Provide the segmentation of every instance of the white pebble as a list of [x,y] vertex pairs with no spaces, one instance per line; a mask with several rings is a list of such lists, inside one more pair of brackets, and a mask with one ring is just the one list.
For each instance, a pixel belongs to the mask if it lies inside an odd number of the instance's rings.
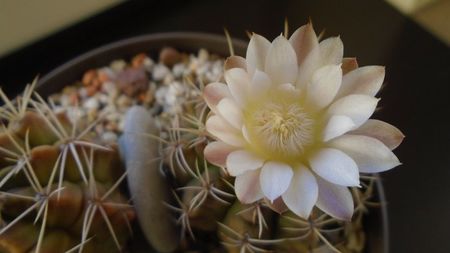
[[98,109],[100,104],[97,98],[95,97],[92,97],[88,98],[88,99],[84,101],[83,106],[85,108],[89,110],[94,110]]
[[200,49],[198,53],[198,57],[199,61],[204,62],[206,62],[208,60],[209,56],[209,52],[205,49],[201,48],[203,49]]
[[118,139],[117,133],[116,135],[115,133],[110,131],[108,131],[104,132],[101,136],[102,140],[106,143],[116,143]]
[[117,100],[117,104],[119,107],[119,109],[123,109],[127,108],[132,105],[133,101],[127,96],[123,94],[122,95],[121,94]]
[[79,94],[82,99],[86,99],[84,98],[88,97],[87,94],[87,89],[84,87],[82,87],[81,89],[80,87]]
[[147,57],[146,57],[143,62],[143,65],[145,69],[149,72],[152,72],[152,70],[155,64],[153,60],[151,58]]
[[153,70],[153,79],[157,81],[160,81],[164,79],[170,72],[169,68],[166,66],[162,64],[156,64]]
[[184,72],[185,74],[186,67],[184,63],[178,63],[174,65],[172,69],[172,74],[173,72],[174,76],[178,78],[183,76]]
[[113,70],[112,68],[108,67],[103,67],[98,70],[100,75],[100,73],[107,75],[106,76],[110,79],[108,80],[112,80],[115,79],[117,75]]
[[126,67],[127,63],[123,60],[115,60],[111,62],[110,67],[114,72],[119,72],[121,71]]
[[96,96],[98,100],[102,105],[107,104],[109,100],[109,96],[103,93],[97,93]]

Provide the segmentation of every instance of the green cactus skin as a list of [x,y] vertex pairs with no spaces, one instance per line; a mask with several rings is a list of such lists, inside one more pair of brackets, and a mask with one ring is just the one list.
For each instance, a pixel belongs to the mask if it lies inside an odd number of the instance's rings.
[[126,162],[130,192],[137,210],[137,215],[143,230],[147,238],[154,248],[161,252],[173,252],[178,246],[178,236],[176,228],[171,216],[164,204],[170,202],[170,190],[166,180],[160,172],[159,167],[159,161],[151,158],[157,156],[157,151],[158,143],[151,139],[143,137],[139,133],[150,132],[154,132],[156,129],[150,116],[144,108],[136,106],[131,108],[127,114],[127,118],[125,128],[125,132],[121,141],[121,150]]
[[97,122],[88,123],[82,118],[77,122],[71,122],[64,113],[55,114],[37,94],[34,100],[31,95],[34,85],[27,87],[23,96],[11,101],[0,91],[5,105],[1,107],[0,120],[1,124],[0,136],[0,253],[35,253],[84,252],[122,252],[126,247],[130,234],[130,224],[135,216],[134,211],[119,187],[125,177],[116,146],[103,146],[95,141],[92,128]]

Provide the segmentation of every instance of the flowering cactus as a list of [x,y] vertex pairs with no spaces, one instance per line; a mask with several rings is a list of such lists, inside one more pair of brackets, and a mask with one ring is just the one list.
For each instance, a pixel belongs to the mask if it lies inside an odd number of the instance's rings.
[[[134,128],[124,128],[128,145],[143,143],[144,136],[161,145],[161,150],[152,152],[153,164],[146,169],[162,172],[163,179],[172,190],[173,198],[165,198],[162,204],[176,215],[182,239],[177,247],[174,240],[167,240],[174,235],[153,226],[143,214],[141,223],[152,245],[161,252],[184,251],[221,252],[224,248],[229,252],[363,252],[365,243],[365,235],[362,220],[369,207],[377,205],[374,192],[377,177],[371,174],[391,169],[401,163],[391,151],[401,143],[403,135],[396,127],[382,121],[370,119],[379,101],[375,96],[384,81],[384,68],[379,66],[359,67],[355,59],[343,58],[343,44],[338,36],[320,41],[310,24],[300,27],[288,40],[286,34],[278,37],[271,43],[260,35],[252,34],[245,58],[233,55],[225,61],[223,79],[203,86],[201,80],[185,80],[192,91],[186,93],[186,102],[177,113],[164,113],[148,120],[157,122],[152,130],[138,131]],[[130,118],[141,119],[149,115],[143,108],[132,110]],[[144,211],[149,205],[135,198]],[[147,156],[129,161],[149,162]],[[164,239],[154,243],[155,234]]]

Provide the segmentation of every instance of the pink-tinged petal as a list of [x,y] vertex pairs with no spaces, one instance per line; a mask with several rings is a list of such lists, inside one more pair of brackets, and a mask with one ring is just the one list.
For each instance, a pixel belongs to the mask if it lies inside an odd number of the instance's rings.
[[330,148],[323,148],[310,158],[309,162],[312,170],[320,176],[326,180],[332,183],[344,186],[359,186],[359,173],[357,165],[348,155],[341,151],[336,149]]
[[331,116],[323,132],[323,141],[326,142],[332,139],[342,135],[351,130],[354,129],[355,125],[352,120],[352,119],[346,116],[340,115],[335,115]]
[[362,94],[371,96],[375,96],[382,86],[385,75],[385,68],[382,66],[363,66],[365,67],[358,68],[350,72],[343,77],[341,88],[338,94],[338,98],[352,94]]
[[307,87],[307,102],[316,108],[321,109],[327,106],[332,102],[336,95],[341,85],[342,77],[342,71],[339,65],[328,65],[318,69],[313,75],[311,81]]
[[329,145],[344,152],[352,158],[356,163],[360,172],[367,173],[376,173],[385,171],[393,168],[401,164],[398,158],[393,154],[391,150],[378,140],[373,138],[361,135],[344,135],[331,141]]
[[352,196],[349,189],[344,186],[335,185],[324,180],[318,177],[317,180],[319,190],[318,199],[316,205],[317,207],[326,213],[335,218],[342,220],[350,221],[352,217],[354,209],[354,205]]
[[247,72],[244,70],[240,68],[234,68],[226,71],[224,76],[229,89],[231,94],[235,100],[240,106],[244,106],[246,102],[248,94],[250,83],[250,79]]
[[315,176],[312,174],[308,168],[304,166],[300,166],[294,170],[294,175],[291,182],[289,187],[286,192],[282,196],[283,200],[290,210],[299,216],[307,220],[313,208],[317,201],[318,195],[318,187]]
[[355,124],[355,127],[359,127],[368,120],[375,110],[379,99],[375,98],[371,96],[363,95],[348,95],[337,100],[329,106],[328,113],[331,115],[344,115],[350,117]]
[[229,154],[237,149],[236,147],[232,146],[229,145],[221,141],[213,141],[215,142],[211,142],[205,147],[204,152],[205,159],[209,162],[217,166],[221,167],[225,167],[226,165],[226,160]]
[[320,61],[319,51],[318,49],[310,53],[302,65],[299,66],[299,72],[295,85],[298,89],[302,90],[306,89],[306,87],[310,81],[313,74],[320,66]]
[[320,52],[319,43],[316,35],[314,31],[311,23],[301,27],[293,33],[290,39],[292,45],[297,54],[297,61],[299,65],[299,70],[297,78],[295,85],[298,89],[304,90],[310,81],[311,77],[316,69],[320,66]]
[[341,67],[343,72],[343,75],[347,74],[349,72],[354,70],[358,68],[358,63],[356,59],[357,58],[343,58]]
[[206,124],[206,130],[220,140],[230,145],[238,147],[244,146],[245,142],[240,131],[234,128],[221,117],[217,115],[213,115],[207,119]]
[[256,170],[262,167],[264,163],[264,160],[249,152],[244,150],[236,150],[238,151],[231,152],[228,156],[226,160],[226,164],[227,170],[231,176],[237,176],[251,170]]
[[211,83],[206,86],[203,91],[203,96],[205,101],[210,109],[215,113],[217,113],[216,107],[220,100],[221,100],[226,97],[231,97],[231,94],[226,84],[216,82],[215,83]]
[[222,116],[227,122],[235,128],[237,129],[241,129],[243,124],[243,117],[241,109],[239,107],[233,99],[229,98],[224,98],[218,103],[217,108],[218,114]]
[[312,23],[307,24],[302,26],[295,31],[292,35],[289,40],[296,53],[297,59],[297,63],[302,66],[303,62],[312,51],[317,50],[319,45],[318,40],[313,28]]
[[321,63],[324,65],[331,65],[329,64],[337,65],[342,63],[343,57],[344,47],[342,41],[339,36],[337,37],[332,37],[324,40],[319,43],[320,53]]
[[293,174],[292,168],[287,164],[276,162],[270,161],[265,163],[261,170],[260,178],[261,188],[265,196],[271,201],[273,201],[282,195],[287,189],[291,181]]
[[270,77],[265,73],[259,70],[256,70],[254,75],[250,84],[250,92],[251,96],[257,99],[262,95],[266,94],[266,92],[271,88],[272,84]]
[[357,129],[354,130],[348,133],[358,135],[363,135],[371,137],[377,139],[385,144],[385,145],[392,150],[399,146],[403,140],[405,136],[399,129],[394,126],[383,121],[373,119],[369,119],[369,120]]
[[265,65],[267,52],[272,44],[264,37],[254,33],[251,38],[246,53],[247,69],[248,72],[252,77],[256,69],[263,70]]
[[294,83],[297,77],[298,71],[297,59],[296,54],[294,50],[289,42],[284,36],[280,35],[273,42],[270,48],[266,57],[265,67],[265,71],[270,77],[274,85],[277,85],[285,83]]
[[264,197],[263,193],[261,189],[259,180],[260,178],[260,170],[256,170],[254,171],[248,171],[243,174],[236,177],[234,185],[235,187],[235,192],[237,197],[242,203],[247,204],[255,202]]
[[246,70],[247,66],[247,62],[246,61],[243,57],[234,55],[227,58],[224,63],[224,69],[225,71],[233,68],[241,68],[245,70]]

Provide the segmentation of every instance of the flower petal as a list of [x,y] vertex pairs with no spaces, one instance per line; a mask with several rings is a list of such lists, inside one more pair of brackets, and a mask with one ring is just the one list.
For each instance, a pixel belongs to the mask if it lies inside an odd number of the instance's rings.
[[236,150],[236,147],[231,146],[221,141],[213,141],[215,142],[211,142],[205,147],[204,152],[205,159],[209,162],[217,166],[221,167],[225,167],[226,165],[226,160],[228,155],[232,152]]
[[231,97],[231,94],[226,84],[216,82],[208,84],[204,89],[203,92],[203,96],[209,108],[215,113],[217,113],[216,107],[220,100],[221,100],[226,97]]
[[354,128],[355,126],[351,118],[341,115],[334,115],[332,116],[331,116],[323,132],[324,133],[323,140],[325,142],[342,135]]
[[252,80],[250,84],[250,94],[256,99],[257,99],[262,95],[263,95],[269,90],[272,85],[271,79],[270,78],[266,73],[259,70],[256,70],[253,76]]
[[312,170],[320,176],[326,180],[332,183],[344,186],[359,186],[359,173],[357,165],[350,157],[343,152],[339,150],[330,148],[323,148],[310,158],[309,162]]
[[233,68],[241,68],[245,70],[246,70],[247,66],[247,63],[244,57],[234,55],[227,58],[224,63],[224,69],[225,71]]
[[285,83],[294,83],[297,77],[298,71],[297,59],[296,54],[294,50],[289,42],[284,36],[280,35],[273,42],[267,54],[265,64],[265,71],[270,77],[274,85],[277,85]]
[[334,148],[341,150],[351,157],[357,164],[360,172],[367,173],[376,173],[388,170],[400,165],[400,162],[397,157],[393,154],[391,150],[378,140],[373,138],[361,135],[344,135],[331,141],[329,145]]
[[250,135],[246,126],[244,124],[242,127],[242,134],[245,140],[249,143],[251,143],[250,136]]
[[243,146],[245,142],[240,131],[234,128],[221,117],[217,115],[213,115],[207,119],[206,123],[206,127],[207,131],[222,141],[230,145],[238,147]]
[[236,177],[234,185],[235,187],[235,192],[237,197],[242,203],[247,204],[252,203],[264,197],[263,193],[261,189],[259,180],[260,178],[260,170],[256,170],[254,171],[248,171],[243,174]]
[[289,40],[296,53],[298,65],[302,65],[307,56],[313,51],[315,50],[317,51],[319,45],[318,40],[313,28],[312,23],[307,24],[302,26],[295,31],[291,36]]
[[232,176],[237,176],[242,174],[250,170],[255,170],[260,168],[263,166],[264,160],[254,155],[254,154],[244,150],[238,150],[229,154],[226,160],[227,170],[230,174]]
[[239,107],[233,99],[229,98],[224,98],[218,103],[217,108],[218,112],[222,117],[223,118],[235,128],[237,129],[241,129],[243,124],[243,117],[241,109]]
[[260,178],[261,188],[264,194],[269,200],[273,202],[277,198],[281,196],[288,188],[292,178],[293,174],[292,168],[287,164],[276,162],[270,161],[265,163],[261,170]]
[[266,56],[271,44],[267,39],[260,35],[254,33],[251,38],[247,49],[246,56],[247,66],[247,70],[250,76],[253,76],[255,69],[264,70],[266,60]]
[[288,189],[282,196],[284,202],[292,212],[305,219],[308,219],[311,212],[313,208],[317,201],[318,195],[318,187],[315,176],[312,174],[308,168],[302,165],[294,170],[294,175]]
[[332,102],[336,95],[341,85],[342,77],[342,70],[340,65],[327,65],[317,70],[312,77],[312,79],[307,88],[307,99],[308,103],[319,109],[323,108],[327,106]]
[[349,72],[358,68],[358,63],[356,59],[357,58],[343,58],[341,67],[343,71],[343,75],[347,74]]
[[365,67],[358,68],[350,72],[343,77],[342,84],[341,88],[338,94],[338,97],[343,97],[352,94],[362,94],[371,96],[375,96],[380,89],[382,85],[385,75],[385,68],[382,66],[363,66]]
[[278,90],[285,92],[293,93],[294,92],[298,92],[298,89],[297,91],[294,85],[293,87],[293,85],[289,83],[284,83],[286,84],[282,84],[277,87]]
[[296,87],[302,90],[306,87],[310,80],[315,70],[319,67],[320,63],[320,52],[318,39],[314,31],[311,23],[301,27],[294,32],[291,37],[290,41],[297,55],[297,61],[299,65],[299,68],[297,80],[295,84]]
[[236,101],[240,106],[244,106],[246,102],[246,99],[248,95],[248,92],[250,84],[250,80],[248,75],[246,71],[240,68],[234,68],[226,71],[224,76],[229,89],[231,94]]
[[316,206],[326,213],[335,218],[342,220],[350,221],[353,214],[354,209],[354,205],[352,196],[348,188],[344,186],[335,185],[326,181],[320,178],[316,178],[318,183],[319,191],[318,198]]
[[382,142],[388,147],[392,150],[399,146],[403,140],[405,136],[403,134],[399,129],[394,126],[383,121],[373,119],[369,119],[369,120],[357,129],[350,132],[350,134],[359,135],[363,135],[371,137],[377,139]]
[[375,98],[371,96],[363,95],[348,95],[348,96],[341,98],[336,101],[329,107],[328,112],[331,115],[344,115],[350,117],[357,127],[361,126],[364,123],[368,120],[375,110],[379,99]]
[[335,64],[333,65],[341,64],[341,63],[343,59],[343,55],[344,47],[342,41],[339,36],[335,37],[331,37],[324,40],[319,43],[320,53],[321,63],[324,65]]

